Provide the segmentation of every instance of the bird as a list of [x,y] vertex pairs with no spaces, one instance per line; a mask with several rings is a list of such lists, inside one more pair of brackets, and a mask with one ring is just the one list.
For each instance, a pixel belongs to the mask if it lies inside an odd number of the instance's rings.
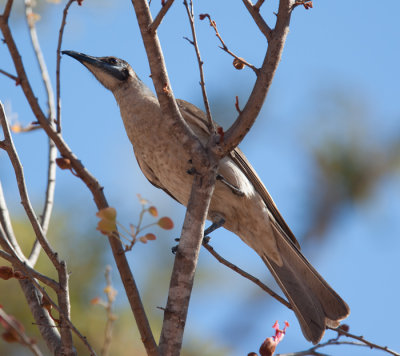
[[[235,148],[219,162],[217,179],[208,214],[208,219],[215,223],[223,221],[223,227],[237,235],[260,256],[290,303],[306,339],[315,344],[321,340],[327,327],[337,328],[350,312],[348,305],[330,286],[302,254],[299,244],[255,170],[239,148]],[[126,61],[112,56],[96,57],[70,50],[61,51],[83,64],[105,88],[112,92],[118,104],[127,136],[131,142],[139,167],[151,184],[163,190],[175,200],[186,206],[188,202],[194,175],[188,174],[188,166],[191,160],[190,153],[183,146],[165,127],[161,110],[157,97],[139,78],[136,73]],[[184,120],[203,145],[207,143],[210,133],[205,113],[194,105],[186,101],[177,99],[177,104]]]

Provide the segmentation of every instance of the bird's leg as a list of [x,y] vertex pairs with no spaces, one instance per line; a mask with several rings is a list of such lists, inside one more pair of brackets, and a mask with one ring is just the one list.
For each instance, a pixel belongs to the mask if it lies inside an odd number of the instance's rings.
[[[208,228],[204,230],[202,244],[206,244],[210,241],[210,237],[208,235],[212,233],[214,231],[223,226],[225,222],[225,219],[221,217],[219,217],[217,221],[213,222]],[[174,255],[177,252],[178,246],[179,245],[177,245],[173,247],[172,246],[171,250]],[[174,240],[178,242],[179,242],[180,239],[178,238]]]
[[202,244],[206,244],[210,241],[210,237],[208,235],[212,233],[214,231],[223,226],[225,222],[225,219],[221,217],[219,217],[218,220],[214,221],[204,232],[204,235]]
[[238,188],[227,181],[222,175],[218,174],[217,173],[216,179],[220,181],[229,187],[234,194],[240,196],[244,196],[244,192],[242,191]]
[[224,225],[225,221],[225,219],[221,217],[219,217],[218,220],[214,221],[204,232],[204,237],[205,237],[209,234],[216,230]]

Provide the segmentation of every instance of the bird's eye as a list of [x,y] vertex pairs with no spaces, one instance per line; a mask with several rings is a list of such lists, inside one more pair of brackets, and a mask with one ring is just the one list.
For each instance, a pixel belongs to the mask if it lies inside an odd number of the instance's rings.
[[111,57],[107,59],[108,63],[113,65],[117,64],[117,62],[116,58]]

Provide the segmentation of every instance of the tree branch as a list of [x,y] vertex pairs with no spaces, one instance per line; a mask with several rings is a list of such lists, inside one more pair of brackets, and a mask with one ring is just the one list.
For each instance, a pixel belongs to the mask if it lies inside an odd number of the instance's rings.
[[18,342],[25,346],[29,348],[32,353],[37,356],[42,356],[43,354],[35,343],[33,339],[31,339],[28,337],[20,326],[20,325],[16,323],[16,321],[12,318],[0,307],[0,319],[7,323],[8,327],[12,329],[14,331],[12,332],[17,334],[19,338]]
[[264,0],[259,1],[254,5],[253,6],[250,0],[242,0],[246,8],[261,32],[262,32],[268,41],[271,41],[272,31],[271,29],[260,14],[259,9],[262,4]]
[[216,21],[212,20],[209,14],[203,14],[199,16],[201,19],[208,18],[210,26],[214,29],[215,33],[221,44],[220,48],[227,53],[233,57],[238,62],[250,68],[254,71],[257,76],[260,70],[253,65],[249,63],[245,60],[243,58],[239,57],[231,51],[229,49],[223,40],[217,28]]
[[22,166],[15,148],[8,125],[2,103],[0,101],[0,120],[7,146],[6,151],[13,166],[21,199],[21,202],[32,226],[36,236],[39,241],[41,246],[53,264],[57,271],[61,288],[57,291],[57,295],[60,305],[63,311],[62,315],[60,319],[62,348],[65,355],[75,355],[72,342],[72,335],[65,321],[64,314],[69,318],[69,306],[68,283],[67,284],[68,276],[66,269],[65,262],[58,259],[58,254],[54,252],[44,234],[40,224],[30,202],[27,190]]
[[164,315],[164,320],[160,338],[159,348],[161,355],[179,355],[181,350],[183,335],[194,277],[196,267],[200,248],[203,237],[204,225],[215,184],[216,177],[217,165],[216,164],[206,169],[203,174],[196,173],[193,184],[180,239],[175,260],[170,283],[168,299]]
[[7,239],[16,255],[22,260],[25,260],[25,257],[16,239],[13,229],[8,209],[6,203],[1,182],[0,180],[0,225],[4,230],[4,239]]
[[254,283],[278,301],[285,306],[290,309],[292,309],[292,307],[289,302],[288,302],[272,290],[258,279],[227,260],[217,253],[212,246],[207,243],[203,243],[203,247],[209,252],[221,263],[234,271],[240,275]]
[[[30,34],[31,41],[39,67],[47,97],[48,107],[48,119],[51,125],[54,125],[54,115],[55,111],[54,96],[52,87],[46,64],[40,46],[33,17],[32,4],[31,0],[25,0],[25,12]],[[56,166],[55,161],[57,153],[56,147],[51,139],[48,139],[49,146],[48,161],[47,183],[44,206],[41,217],[41,224],[44,234],[47,234],[49,224],[52,212],[54,197],[56,173]],[[28,259],[31,266],[35,265],[40,253],[40,242],[36,239],[34,243]]]
[[198,45],[196,33],[195,29],[193,7],[193,2],[194,1],[190,0],[190,10],[188,5],[187,0],[184,0],[183,3],[186,9],[191,29],[193,41],[188,41],[194,46],[199,68],[200,78],[200,84],[202,92],[203,100],[206,111],[208,121],[208,125],[209,131],[215,133],[216,131],[215,125],[213,120],[207,95],[205,84],[203,66],[203,61],[202,61]]
[[148,30],[150,33],[154,34],[158,28],[167,12],[172,5],[174,1],[175,0],[167,0],[167,2],[163,5],[161,9],[152,23],[149,25]]
[[75,0],[69,0],[64,9],[63,14],[61,25],[60,27],[56,55],[57,53],[56,72],[56,84],[57,106],[57,111],[56,122],[57,132],[60,133],[61,131],[61,100],[60,77],[60,73],[61,53],[61,49],[62,41],[64,30],[66,23],[66,19],[68,12],[69,8]]
[[367,340],[362,336],[357,336],[346,331],[341,328],[335,329],[336,328],[326,327],[329,329],[337,332],[338,334],[338,338],[341,334],[347,337],[352,338],[359,341],[369,347],[373,349],[378,349],[386,352],[395,356],[400,356],[400,353],[394,351],[390,349],[386,346],[380,346]]
[[4,21],[8,21],[8,20],[11,10],[13,2],[13,0],[8,0],[6,4],[5,9],[2,16],[4,19]]
[[[79,331],[74,325],[68,316],[64,312],[52,299],[46,291],[36,280],[31,280],[35,286],[42,294],[47,302],[49,302],[54,309],[59,313],[60,319],[64,317],[65,325],[64,326],[60,325],[60,329],[65,328],[74,332],[89,350],[91,356],[96,356],[96,353],[88,342],[86,337],[82,335]],[[65,355],[69,351],[65,346],[64,342],[62,342],[61,347],[54,353],[57,355]]]
[[225,133],[224,140],[217,149],[219,156],[223,157],[238,145],[253,125],[262,107],[269,89],[272,83],[273,78],[281,58],[284,46],[289,29],[289,26],[294,0],[280,0],[276,26],[272,33],[264,60],[262,66],[259,71],[255,84],[248,100],[245,106],[232,126]]
[[[170,134],[171,138],[179,139],[183,147],[191,154],[193,166],[198,173],[194,179],[191,193],[177,254],[174,265],[167,304],[159,346],[161,355],[175,355],[180,353],[184,328],[193,282],[193,278],[202,237],[202,231],[215,181],[215,172],[217,164],[211,153],[206,151],[200,141],[192,132],[184,120],[177,106],[167,74],[160,44],[156,33],[147,31],[152,21],[151,14],[146,0],[132,0],[140,29],[151,71],[151,75],[159,102],[164,121],[164,130]],[[209,142],[214,143],[218,137],[213,134]],[[197,195],[196,204],[193,197]]]
[[[21,87],[30,106],[36,118],[46,133],[54,142],[62,156],[69,159],[74,170],[86,185],[91,192],[97,207],[100,210],[108,206],[108,204],[100,184],[83,165],[79,159],[75,156],[62,138],[51,126],[43,113],[33,92],[29,82],[19,53],[7,22],[3,16],[0,19],[0,27],[13,60],[18,76],[21,80]],[[120,241],[110,236],[109,241],[117,267],[119,271],[132,310],[138,325],[141,336],[149,355],[157,355],[157,346],[152,335],[149,323],[145,313],[135,281],[126,258],[123,247]]]
[[18,83],[18,77],[15,76],[1,69],[0,68],[0,73],[8,77],[13,80],[17,83]]

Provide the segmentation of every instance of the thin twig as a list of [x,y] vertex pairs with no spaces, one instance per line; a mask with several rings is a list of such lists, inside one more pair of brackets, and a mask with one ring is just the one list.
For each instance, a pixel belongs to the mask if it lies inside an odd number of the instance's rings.
[[21,199],[21,202],[32,226],[36,236],[44,250],[56,269],[58,273],[59,282],[61,287],[57,293],[59,303],[63,311],[61,321],[61,327],[60,331],[63,347],[63,352],[67,355],[73,355],[75,354],[72,341],[72,335],[70,331],[67,327],[64,315],[69,319],[70,310],[68,284],[68,274],[66,268],[65,262],[59,260],[58,255],[52,248],[44,233],[37,217],[32,207],[26,187],[23,169],[13,142],[13,140],[10,132],[2,103],[0,101],[0,120],[4,135],[4,140],[7,144],[6,151],[13,166]]
[[292,310],[291,304],[277,294],[264,284],[257,278],[246,272],[224,258],[216,252],[212,246],[207,243],[203,243],[203,247],[208,251],[221,263],[236,272],[240,275],[254,283],[266,292],[271,296],[288,308]]
[[25,183],[25,180],[22,165],[17,154],[8,125],[4,110],[3,104],[0,101],[0,120],[6,143],[6,151],[14,168],[14,169],[21,198],[21,202],[28,216],[36,235],[45,251],[55,266],[59,264],[58,256],[56,252],[53,251],[45,236],[30,202]]
[[18,77],[15,76],[1,69],[0,68],[0,73],[8,77],[13,80],[17,83],[18,83],[19,79],[18,81]]
[[155,32],[158,28],[169,9],[172,5],[174,1],[175,0],[167,0],[165,4],[164,4],[154,20],[150,25],[148,29],[149,32],[154,34]]
[[383,347],[371,342],[367,340],[362,336],[358,336],[348,332],[340,328],[337,329],[328,327],[328,329],[336,331],[339,335],[343,335],[347,337],[352,338],[361,342],[368,346],[368,347],[378,349],[386,352],[395,356],[400,356],[400,353],[394,351],[390,349],[386,346]]
[[19,339],[16,341],[23,345],[29,348],[32,353],[37,356],[41,356],[43,355],[39,348],[38,347],[34,339],[29,338],[25,333],[22,326],[17,323],[14,318],[10,317],[0,306],[0,319],[1,319],[6,323],[8,328],[12,329],[13,334],[17,334]]
[[62,41],[64,30],[66,23],[66,19],[70,5],[76,0],[69,0],[63,11],[63,15],[59,33],[57,48],[56,79],[56,85],[57,107],[57,112],[56,121],[57,133],[61,133],[61,109],[60,78],[60,73],[61,53],[61,49]]
[[[39,67],[39,68],[47,97],[48,107],[48,118],[50,125],[54,125],[55,113],[54,95],[46,64],[40,46],[36,30],[35,23],[33,16],[32,4],[31,0],[25,0],[25,9],[26,19],[28,24],[31,41]],[[55,145],[52,140],[48,138],[49,147],[47,181],[44,206],[41,217],[41,224],[44,234],[46,234],[48,229],[53,207],[56,175],[56,165],[55,163],[57,152]],[[35,265],[40,253],[40,242],[36,239],[31,250],[28,260],[31,266]],[[31,127],[40,128],[40,125],[31,126]]]
[[269,41],[267,50],[261,67],[258,72],[257,78],[252,91],[245,106],[234,123],[225,133],[223,143],[222,141],[217,149],[219,157],[223,157],[233,150],[241,141],[254,123],[261,109],[267,95],[280,61],[287,36],[292,12],[292,6],[295,0],[280,0],[276,24]]
[[67,315],[63,313],[62,309],[55,303],[44,288],[38,283],[33,279],[32,281],[38,290],[42,293],[45,298],[51,305],[59,314],[60,318],[60,320],[63,316],[68,327],[62,325],[58,325],[61,331],[61,333],[63,328],[69,329],[73,331],[81,340],[88,349],[90,353],[91,356],[96,356],[96,354],[92,347],[87,340],[87,338],[81,334],[77,328],[75,326]]
[[107,298],[107,302],[105,306],[107,315],[107,319],[105,328],[104,337],[104,341],[100,353],[103,356],[109,355],[110,346],[111,346],[113,328],[116,318],[112,311],[112,306],[115,299],[116,292],[112,286],[111,275],[111,267],[107,265],[105,273],[106,285],[105,291]]
[[260,8],[264,1],[265,0],[260,0],[253,6],[250,0],[242,0],[246,8],[261,32],[262,32],[268,41],[271,39],[272,31],[271,29],[266,22],[259,12],[259,8]]
[[254,66],[232,52],[229,49],[223,40],[219,32],[218,31],[216,23],[214,20],[212,20],[209,14],[201,14],[200,17],[201,19],[208,18],[210,26],[214,29],[215,33],[221,44],[220,48],[227,53],[237,60],[250,68],[254,71],[257,76],[259,72],[259,69]]
[[205,84],[203,66],[204,62],[202,61],[198,45],[196,33],[195,29],[194,18],[193,2],[194,1],[190,0],[190,10],[188,5],[187,0],[184,0],[183,3],[186,9],[191,29],[193,41],[188,41],[194,46],[199,68],[200,76],[200,84],[202,92],[203,100],[206,111],[208,121],[208,125],[209,131],[215,133],[216,129],[215,124],[212,118],[209,102],[207,95]]
[[314,346],[307,350],[295,352],[280,354],[275,355],[278,356],[309,356],[307,355],[314,356],[328,356],[317,351],[317,350],[328,346],[339,345],[346,345],[362,347],[367,347],[373,349],[378,349],[386,352],[395,356],[399,356],[400,354],[394,351],[389,349],[386,347],[382,347],[362,339],[362,342],[346,341],[339,340],[341,335],[345,335],[349,337],[353,337],[357,339],[357,337],[351,334],[351,336],[344,334],[342,329],[331,329],[338,332],[337,337],[331,339],[326,342],[318,344]]
[[8,209],[5,199],[1,182],[0,180],[0,226],[4,229],[5,237],[11,245],[14,252],[21,260],[25,260],[25,257],[19,245],[15,236],[11,222],[11,220]]
[[60,286],[56,281],[47,276],[40,273],[32,268],[22,261],[18,259],[18,257],[4,251],[0,250],[0,257],[5,259],[11,263],[14,267],[16,269],[21,272],[28,277],[32,279],[35,278],[39,280],[51,288],[56,292],[60,290]]

